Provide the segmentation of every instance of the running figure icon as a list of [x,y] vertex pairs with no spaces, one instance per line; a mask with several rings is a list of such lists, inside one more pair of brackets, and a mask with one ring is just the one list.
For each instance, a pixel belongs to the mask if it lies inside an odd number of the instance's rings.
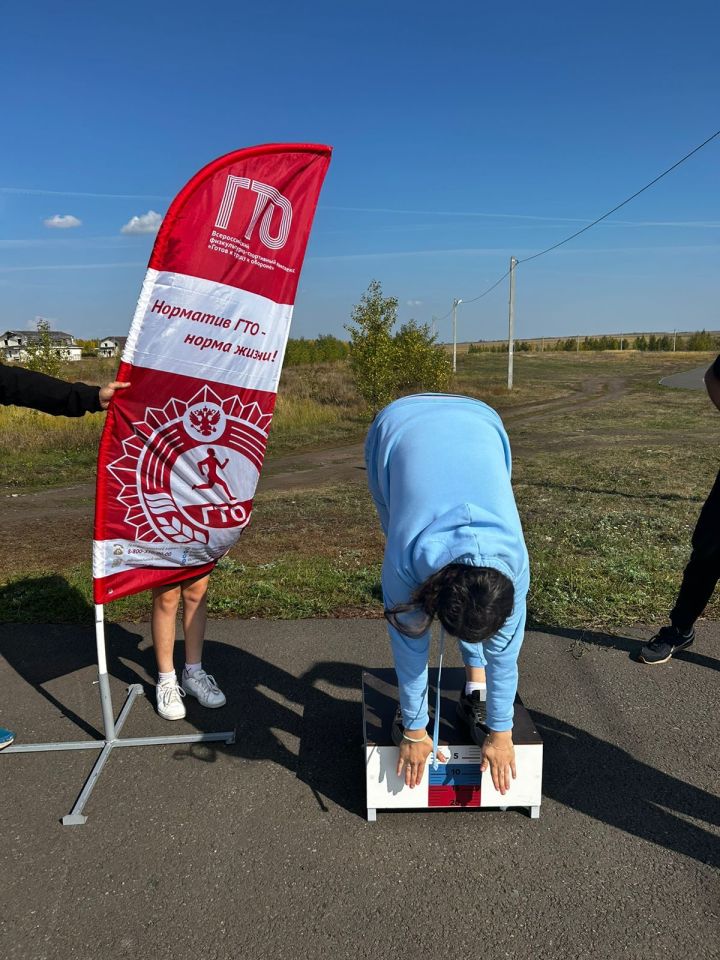
[[193,485],[192,490],[211,489],[216,486],[222,487],[230,501],[237,501],[237,499],[232,493],[225,480],[218,476],[218,470],[224,470],[230,460],[227,457],[224,462],[220,462],[217,457],[213,448],[208,448],[208,456],[204,459],[198,462],[197,466],[200,473],[207,478],[207,482],[199,484]]

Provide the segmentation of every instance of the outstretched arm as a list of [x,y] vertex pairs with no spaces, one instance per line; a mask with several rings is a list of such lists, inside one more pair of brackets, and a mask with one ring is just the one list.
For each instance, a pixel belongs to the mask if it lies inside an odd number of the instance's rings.
[[[404,739],[400,747],[397,775],[404,777],[407,786],[414,787],[422,780],[425,765],[433,746],[427,734],[427,725],[429,721],[427,697],[428,663],[431,636],[429,629],[418,638],[406,636],[388,622],[388,629],[398,684],[402,721],[406,735],[414,741]],[[386,609],[409,602],[412,588],[386,558],[382,573],[383,598]],[[401,615],[412,620],[412,614]]]
[[61,415],[73,417],[81,416],[88,412],[97,412],[107,410],[110,402],[117,391],[128,387],[130,383],[112,382],[101,388],[80,382],[72,383],[24,368],[0,364],[0,404],[23,406],[54,415]]
[[504,794],[509,788],[516,775],[515,757],[512,730],[515,698],[518,679],[517,661],[524,634],[526,615],[525,590],[516,597],[515,609],[498,634],[485,644],[487,689],[487,724],[490,732],[482,746],[483,758],[481,769],[485,770],[489,767],[495,789]]
[[19,367],[0,364],[0,404],[27,407],[54,415],[81,416],[87,412],[99,412],[101,408],[100,389],[83,383],[70,383],[60,379]]
[[406,637],[388,623],[388,628],[398,682],[399,696],[405,736],[400,746],[397,775],[403,777],[407,786],[413,788],[421,782],[428,757],[432,751],[432,741],[427,732],[427,725],[429,720],[427,701],[428,661],[430,642],[430,630],[418,638]]

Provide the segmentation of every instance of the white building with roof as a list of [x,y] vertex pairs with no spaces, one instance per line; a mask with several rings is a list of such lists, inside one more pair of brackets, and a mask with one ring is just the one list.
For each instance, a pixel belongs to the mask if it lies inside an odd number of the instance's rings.
[[101,340],[97,349],[97,356],[100,358],[111,358],[120,356],[124,348],[127,338],[126,336],[111,336]]
[[[7,362],[15,362],[22,363],[30,357],[40,344],[40,335],[38,331],[20,330],[8,330],[0,334],[0,358]],[[76,344],[73,335],[61,331],[49,330],[48,334],[50,338],[51,348],[62,360],[75,362],[82,359],[82,351],[80,346]]]

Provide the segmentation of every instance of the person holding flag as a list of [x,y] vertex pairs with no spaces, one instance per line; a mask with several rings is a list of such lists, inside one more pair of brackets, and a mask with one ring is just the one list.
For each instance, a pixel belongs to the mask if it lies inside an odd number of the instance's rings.
[[517,687],[517,660],[524,634],[529,573],[528,556],[511,485],[511,456],[508,438],[498,414],[484,403],[461,395],[423,394],[400,398],[379,412],[367,436],[365,451],[369,485],[386,539],[382,576],[384,604],[399,687],[400,705],[393,736],[400,748],[397,773],[411,789],[419,784],[433,746],[440,761],[436,726],[433,740],[428,734],[428,664],[431,622],[437,617],[441,626],[441,650],[444,631],[457,638],[466,668],[466,683],[457,710],[482,751],[482,770],[490,769],[494,787],[504,795],[516,773],[512,734],[514,701]]
[[[143,688],[131,683],[119,715],[113,709],[105,633],[105,603],[149,589],[153,594],[153,637],[161,676],[159,702],[171,720],[184,713],[182,695],[190,692],[207,706],[220,706],[226,699],[202,667],[208,577],[218,561],[227,554],[249,522],[268,439],[299,278],[321,187],[330,162],[331,147],[320,144],[264,144],[235,150],[208,163],[191,177],[170,205],[157,234],[114,385],[133,383],[109,408],[98,454],[93,554],[93,589],[98,688],[104,735],[101,740],[72,744],[72,749],[102,749],[73,808],[61,821],[68,826],[86,823],[85,806],[111,751],[118,746],[235,741],[235,730],[124,738],[119,734]],[[181,687],[173,671],[175,612],[182,598],[187,658]],[[67,743],[10,746],[9,753],[67,749]]]

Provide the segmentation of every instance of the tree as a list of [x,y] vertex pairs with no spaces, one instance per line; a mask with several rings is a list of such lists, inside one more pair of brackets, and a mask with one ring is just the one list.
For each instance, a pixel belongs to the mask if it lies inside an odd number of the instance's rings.
[[689,351],[709,351],[715,349],[715,339],[711,334],[704,330],[693,333],[688,339],[686,349]]
[[60,374],[63,360],[66,359],[65,352],[54,347],[50,333],[50,323],[40,317],[37,321],[37,341],[27,348],[28,358],[24,361],[24,365],[27,369],[56,377]]
[[381,284],[373,280],[352,312],[351,321],[346,327],[350,335],[350,364],[360,393],[370,409],[376,411],[402,394],[415,390],[443,390],[450,381],[450,363],[447,354],[435,344],[436,339],[427,326],[410,321],[401,327],[397,334],[392,333],[397,320],[397,298],[383,296]]
[[383,297],[381,283],[373,280],[357,305],[352,309],[351,324],[345,326],[350,335],[350,363],[360,392],[366,402],[373,410],[377,410],[393,398],[395,380],[393,338],[392,331],[397,319],[398,299]]

